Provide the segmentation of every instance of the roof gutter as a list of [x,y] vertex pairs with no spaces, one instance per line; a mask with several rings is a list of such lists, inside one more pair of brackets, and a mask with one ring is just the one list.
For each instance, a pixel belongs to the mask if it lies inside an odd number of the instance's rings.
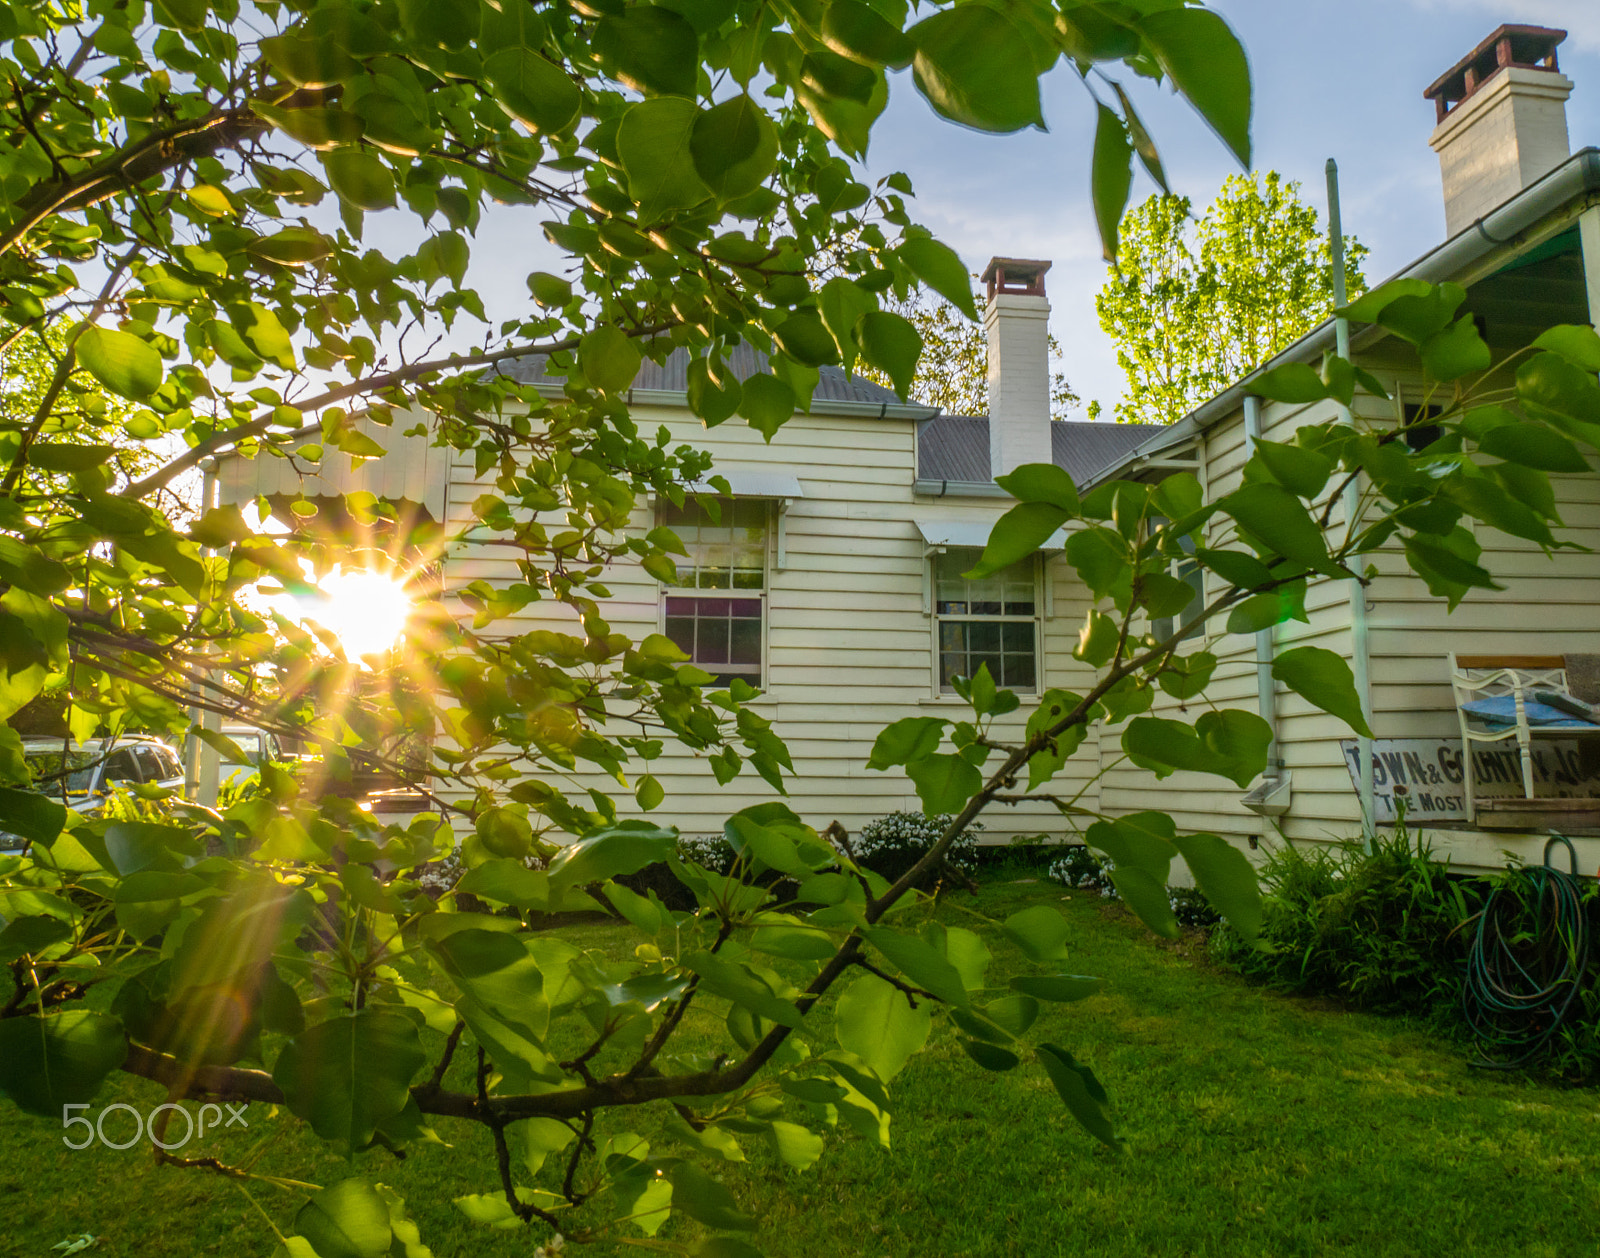
[[[1517,243],[1518,236],[1577,198],[1600,192],[1600,149],[1587,147],[1498,207],[1385,281],[1412,277],[1436,283],[1454,277],[1496,249]],[[1115,477],[1146,458],[1192,440],[1218,422],[1239,410],[1254,378],[1278,366],[1317,357],[1336,344],[1336,319],[1329,318],[1232,386],[1078,486],[1081,490]]]
[[914,492],[919,495],[925,495],[937,498],[952,497],[1009,498],[1011,494],[992,481],[978,482],[918,477],[914,483]]

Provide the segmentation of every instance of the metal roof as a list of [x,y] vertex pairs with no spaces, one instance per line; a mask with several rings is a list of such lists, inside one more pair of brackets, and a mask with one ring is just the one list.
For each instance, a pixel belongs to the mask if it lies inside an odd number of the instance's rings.
[[[918,423],[917,479],[973,484],[991,482],[989,424],[987,417],[941,415]],[[1076,483],[1083,483],[1161,430],[1161,426],[1099,422],[1053,421],[1050,425],[1053,463],[1067,471]]]
[[[821,366],[818,385],[813,396],[813,402],[845,402],[901,408],[905,406],[892,390],[844,371],[836,366]],[[687,389],[687,372],[690,356],[688,348],[678,347],[661,364],[645,359],[634,382],[633,391],[686,393]],[[549,375],[546,370],[549,356],[540,354],[511,360],[499,366],[499,372],[525,384],[559,384],[564,377]],[[724,354],[725,360],[740,381],[768,368],[768,356],[748,344],[742,343]]]

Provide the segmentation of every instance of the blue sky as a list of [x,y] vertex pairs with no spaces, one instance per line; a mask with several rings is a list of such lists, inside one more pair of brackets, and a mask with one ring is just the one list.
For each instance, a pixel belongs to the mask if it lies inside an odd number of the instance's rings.
[[[1437,159],[1427,145],[1435,115],[1422,90],[1502,22],[1534,23],[1569,30],[1558,54],[1562,70],[1576,85],[1567,107],[1572,148],[1600,143],[1600,0],[1212,0],[1245,43],[1255,84],[1255,165],[1299,180],[1306,198],[1323,208],[1323,165],[1330,156],[1339,161],[1344,224],[1372,250],[1366,273],[1374,281],[1397,270],[1444,238],[1444,222]],[[1060,67],[1045,80],[1046,116],[1052,130],[997,138],[937,124],[914,90],[897,78],[867,161],[874,173],[903,168],[916,184],[921,218],[977,270],[993,255],[1052,259],[1047,286],[1066,373],[1081,395],[1111,404],[1124,386],[1113,348],[1096,323],[1093,297],[1105,278],[1086,188],[1094,112],[1074,73]],[[1235,165],[1221,145],[1178,98],[1143,83],[1134,100],[1158,141],[1172,186],[1203,208]],[[1155,190],[1141,171],[1135,182],[1135,201]]]
[[[1600,0],[1212,0],[1246,44],[1255,83],[1255,164],[1302,182],[1305,197],[1323,206],[1323,165],[1330,155],[1339,161],[1345,226],[1372,249],[1366,272],[1376,282],[1441,241],[1444,225],[1437,160],[1426,144],[1435,116],[1421,91],[1503,21],[1541,24],[1570,31],[1559,52],[1561,68],[1577,85],[1567,105],[1571,145],[1600,144]],[[1047,258],[1055,264],[1048,278],[1053,329],[1064,350],[1063,368],[1082,397],[1112,404],[1124,385],[1113,347],[1097,326],[1093,299],[1105,275],[1087,193],[1094,109],[1072,70],[1058,67],[1044,82],[1045,114],[1051,130],[999,137],[968,132],[935,118],[904,73],[891,76],[890,104],[875,133],[866,165],[874,177],[903,169],[918,190],[914,213],[978,271],[992,255]],[[1170,92],[1141,81],[1134,89],[1136,104],[1156,137],[1173,187],[1204,207],[1235,164],[1219,142]],[[523,275],[557,260],[523,210],[489,214],[480,228],[472,275],[498,318],[526,302]],[[1141,171],[1134,184],[1135,201],[1154,190]]]

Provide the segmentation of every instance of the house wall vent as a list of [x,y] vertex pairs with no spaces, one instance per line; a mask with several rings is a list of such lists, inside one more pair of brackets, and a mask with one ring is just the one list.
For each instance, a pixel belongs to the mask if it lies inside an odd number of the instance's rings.
[[1564,104],[1574,84],[1559,72],[1556,50],[1567,32],[1538,26],[1502,25],[1424,91],[1424,96],[1435,103],[1437,124],[1429,143],[1440,159],[1448,235],[1457,234],[1560,164],[1570,153]]
[[981,277],[988,291],[984,322],[987,338],[990,474],[998,478],[1027,463],[1052,462],[1049,392],[1048,333],[1049,302],[1045,294],[1044,276],[1052,264],[1047,261],[993,258]]

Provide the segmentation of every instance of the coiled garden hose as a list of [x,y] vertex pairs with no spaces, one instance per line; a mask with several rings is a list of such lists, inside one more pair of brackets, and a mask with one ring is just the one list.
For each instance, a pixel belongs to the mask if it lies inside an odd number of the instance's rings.
[[[1567,838],[1553,834],[1545,846],[1544,865],[1526,869],[1494,890],[1483,907],[1469,959],[1461,1004],[1466,1021],[1481,1042],[1474,1068],[1509,1070],[1526,1064],[1543,1050],[1569,1013],[1586,971],[1589,940],[1575,850]],[[1559,842],[1567,847],[1573,873],[1564,873],[1550,865],[1551,849]]]

